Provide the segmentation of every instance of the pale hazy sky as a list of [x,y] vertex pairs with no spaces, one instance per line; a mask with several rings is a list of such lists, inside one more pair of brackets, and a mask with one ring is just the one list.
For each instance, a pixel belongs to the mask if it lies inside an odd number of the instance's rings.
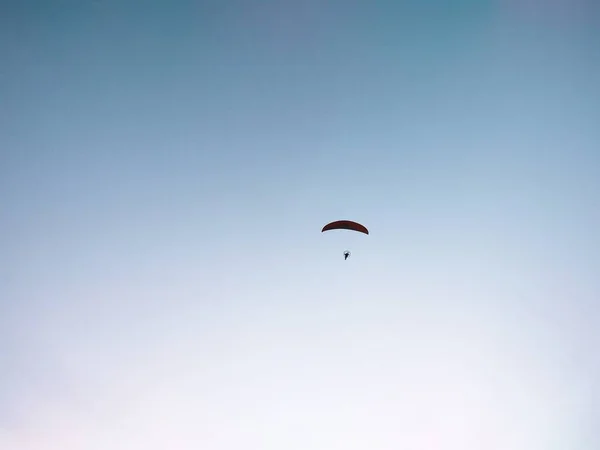
[[[600,9],[594,0],[429,2],[332,0],[149,1],[2,1],[0,21],[0,450],[598,450],[600,441]],[[336,219],[357,219],[372,230],[369,236],[348,232],[319,233],[323,224]],[[342,252],[348,247],[353,257],[344,262]]]

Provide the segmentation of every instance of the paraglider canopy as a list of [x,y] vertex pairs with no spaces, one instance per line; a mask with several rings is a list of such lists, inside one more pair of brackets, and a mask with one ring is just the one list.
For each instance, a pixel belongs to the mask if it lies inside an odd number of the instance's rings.
[[353,221],[345,220],[338,220],[340,221],[335,221],[328,224],[323,227],[322,232],[338,229],[342,229],[360,232],[368,235],[369,233],[368,229],[365,226]]

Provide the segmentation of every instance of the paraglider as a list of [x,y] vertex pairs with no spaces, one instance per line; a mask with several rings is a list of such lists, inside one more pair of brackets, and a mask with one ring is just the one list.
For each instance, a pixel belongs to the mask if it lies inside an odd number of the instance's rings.
[[[369,231],[365,226],[359,223],[353,221],[345,220],[340,220],[329,223],[322,228],[322,232],[333,230],[345,230],[354,231],[368,235]],[[347,249],[343,254],[346,261],[351,254]]]
[[322,232],[338,229],[342,229],[360,232],[368,235],[369,233],[368,229],[363,225],[359,223],[347,220],[338,220],[340,221],[335,221],[328,224],[323,227]]

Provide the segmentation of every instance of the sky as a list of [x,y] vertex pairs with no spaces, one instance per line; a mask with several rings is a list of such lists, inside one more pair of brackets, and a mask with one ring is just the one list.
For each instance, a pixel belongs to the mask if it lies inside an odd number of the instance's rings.
[[[600,6],[591,0],[516,1],[248,0],[145,2],[99,0],[93,1],[5,1],[0,9],[0,449],[13,450],[306,450],[594,450],[600,448],[600,59]],[[323,225],[338,218],[356,220],[370,228],[369,236],[340,230],[321,233]]]

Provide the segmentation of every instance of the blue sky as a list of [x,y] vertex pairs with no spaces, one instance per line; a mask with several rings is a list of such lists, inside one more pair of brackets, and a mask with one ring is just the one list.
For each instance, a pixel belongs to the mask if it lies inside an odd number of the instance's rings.
[[[93,2],[5,2],[0,18],[0,448],[19,450],[172,449],[430,449],[593,450],[598,444],[600,369],[600,234],[600,19],[598,6],[586,0],[467,2],[250,1],[140,2],[98,0]],[[348,218],[364,223],[372,233],[319,232],[326,222]],[[344,262],[342,252],[348,247],[353,257]]]

